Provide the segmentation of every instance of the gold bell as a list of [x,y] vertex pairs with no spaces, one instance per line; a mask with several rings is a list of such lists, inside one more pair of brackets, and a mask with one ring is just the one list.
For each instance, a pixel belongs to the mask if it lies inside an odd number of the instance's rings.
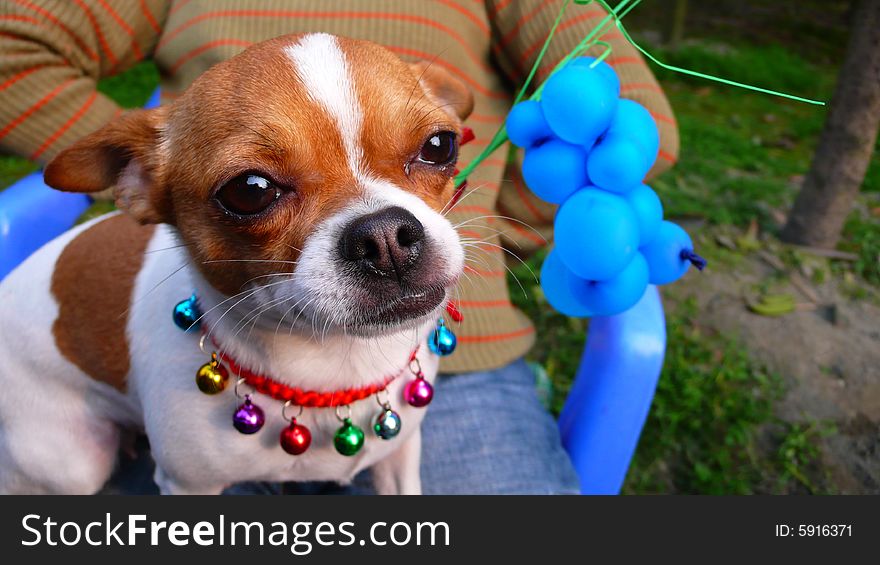
[[213,395],[222,392],[226,388],[228,381],[228,371],[220,362],[215,351],[211,356],[211,360],[200,367],[196,374],[196,383],[200,391],[209,395]]

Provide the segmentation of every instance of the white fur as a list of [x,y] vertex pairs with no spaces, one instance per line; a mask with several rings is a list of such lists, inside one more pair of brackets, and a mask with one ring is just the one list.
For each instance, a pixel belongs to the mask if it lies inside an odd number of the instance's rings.
[[95,381],[61,355],[55,347],[52,328],[59,311],[50,291],[52,270],[59,254],[74,237],[100,220],[94,220],[66,233],[45,246],[21,264],[3,280],[0,289],[0,388],[3,392],[0,396],[0,492],[65,493],[93,492],[101,487],[115,464],[120,426],[136,425],[140,419],[138,405],[108,385]]
[[360,178],[363,150],[359,142],[363,117],[348,64],[335,36],[323,33],[304,35],[296,44],[286,47],[285,51],[294,64],[297,75],[304,84],[312,100],[327,111],[336,122],[346,153],[349,166],[355,178]]
[[[124,395],[82,373],[55,349],[51,328],[58,310],[50,291],[51,269],[66,244],[90,224],[86,224],[55,240],[26,261],[0,284],[0,359],[0,387],[7,392],[0,397],[0,492],[40,492],[85,493],[97,491],[112,472],[118,447],[120,427],[142,427],[148,434],[157,465],[156,480],[164,493],[217,493],[235,481],[333,480],[343,482],[412,441],[400,466],[388,462],[380,468],[388,475],[376,484],[384,492],[418,493],[418,429],[425,410],[410,407],[402,400],[402,388],[413,376],[406,371],[388,387],[388,397],[404,422],[401,434],[391,441],[380,440],[370,430],[379,407],[373,397],[352,404],[352,420],[366,431],[365,447],[354,457],[343,457],[334,451],[331,437],[340,424],[333,409],[305,409],[299,420],[313,433],[312,447],[303,455],[292,457],[279,448],[278,437],[286,422],[281,418],[282,403],[258,394],[254,399],[266,412],[266,425],[256,436],[242,436],[231,426],[231,415],[239,402],[231,386],[216,397],[200,394],[194,383],[195,370],[208,359],[198,348],[198,334],[182,332],[172,324],[170,313],[175,303],[201,284],[189,267],[160,283],[188,259],[168,226],[159,226],[147,249],[144,266],[137,277],[127,329],[131,359],[128,394]],[[231,353],[258,370],[304,388],[359,386],[402,370],[415,343],[424,340],[431,324],[400,334],[371,339],[336,336],[321,341],[307,335],[255,331],[248,340],[230,336],[236,317],[228,316],[214,328],[216,337]],[[418,358],[430,380],[435,376],[438,360],[422,348]],[[217,305],[203,298],[206,310]],[[24,296],[33,307],[21,308]]]
[[[406,372],[389,387],[389,398],[404,422],[404,431],[392,441],[382,441],[369,430],[379,407],[372,397],[352,405],[352,420],[367,432],[366,446],[355,457],[340,456],[332,446],[332,436],[340,424],[333,409],[305,409],[298,421],[309,427],[313,435],[312,446],[305,454],[293,458],[278,446],[278,436],[286,423],[281,416],[282,403],[258,394],[254,399],[266,412],[266,425],[256,436],[243,436],[231,427],[231,415],[239,401],[231,388],[216,397],[206,397],[197,390],[193,381],[194,370],[207,359],[198,349],[198,335],[182,333],[171,325],[167,315],[174,303],[197,287],[206,311],[220,304],[208,298],[212,293],[189,270],[150,291],[183,257],[179,250],[165,252],[150,253],[137,283],[135,295],[145,297],[132,313],[129,325],[132,338],[132,363],[140,368],[132,391],[144,407],[145,425],[158,466],[157,481],[166,492],[218,492],[228,483],[245,480],[334,480],[346,482],[405,443],[417,430],[424,411],[407,406],[402,399],[402,387],[412,376]],[[232,334],[240,315],[231,313],[218,322],[227,305],[218,307],[203,320],[226,351],[253,369],[304,389],[327,390],[366,385],[402,369],[415,342],[423,340],[429,329],[427,325],[419,331],[368,340],[335,335],[322,341],[300,333],[275,332],[258,326],[249,336]],[[171,230],[163,227],[150,244],[150,249],[163,249],[175,245]],[[420,355],[423,367],[433,376],[438,361],[423,350]],[[156,352],[162,351],[163,363],[155,362]]]

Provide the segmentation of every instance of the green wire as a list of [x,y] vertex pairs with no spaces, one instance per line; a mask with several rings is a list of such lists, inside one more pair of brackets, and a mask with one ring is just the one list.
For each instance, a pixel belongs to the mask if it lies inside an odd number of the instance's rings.
[[[606,42],[595,39],[607,31],[606,27],[611,22],[620,30],[625,39],[647,58],[661,67],[671,71],[745,89],[781,97],[808,104],[824,106],[825,102],[802,97],[751,85],[667,64],[659,60],[635,42],[623,25],[622,20],[630,11],[640,4],[642,0],[622,0],[612,9],[605,0],[565,0],[543,45],[524,83],[514,100],[513,106],[523,99],[544,58],[557,29],[562,20],[567,8],[572,1],[577,5],[587,5],[595,2],[609,13],[579,42],[577,46],[560,61],[548,75],[548,79],[562,68],[572,59],[596,45],[603,45],[607,47],[590,67],[594,67],[610,55],[612,47]],[[457,187],[467,179],[471,172],[490,155],[508,140],[506,126],[502,125],[493,136],[490,142],[483,151],[455,176],[454,182]],[[529,100],[539,100],[546,80],[529,96]]]
[[[789,99],[809,104],[824,106],[825,102],[802,97],[726,79],[698,72],[667,64],[659,60],[635,42],[623,25],[621,19],[625,14],[620,16],[614,15],[616,25],[623,35],[633,46],[654,63],[668,70],[704,79],[759,92]],[[610,9],[604,0],[589,0],[595,1],[607,9]]]

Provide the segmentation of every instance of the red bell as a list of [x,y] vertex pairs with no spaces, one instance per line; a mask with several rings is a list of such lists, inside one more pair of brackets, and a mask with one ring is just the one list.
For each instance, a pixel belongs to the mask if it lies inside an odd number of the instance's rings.
[[295,418],[290,421],[290,425],[282,430],[280,436],[280,443],[285,452],[292,455],[299,455],[305,452],[311,444],[311,434],[308,428],[297,423]]

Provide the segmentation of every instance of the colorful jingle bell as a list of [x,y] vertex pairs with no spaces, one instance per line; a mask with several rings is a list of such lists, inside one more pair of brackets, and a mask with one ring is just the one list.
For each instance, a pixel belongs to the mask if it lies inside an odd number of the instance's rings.
[[196,374],[196,383],[200,391],[206,394],[212,395],[220,393],[226,388],[228,381],[228,371],[220,362],[215,351],[211,356],[211,360],[200,367]]
[[383,440],[390,440],[397,436],[400,432],[402,423],[399,414],[392,409],[389,402],[384,402],[379,401],[377,396],[377,400],[382,408],[382,410],[376,418],[374,422],[373,429],[376,435]]
[[[289,425],[281,431],[279,440],[282,448],[285,452],[291,455],[301,455],[308,449],[311,443],[311,434],[309,429],[305,426],[298,423],[296,417],[288,418],[285,410],[291,405],[290,401],[287,401],[282,408],[282,418],[289,421]],[[300,415],[302,412],[302,407],[300,407]]]
[[350,416],[350,407],[349,409],[349,417],[340,418],[343,424],[334,435],[334,445],[338,453],[347,456],[352,456],[359,452],[363,445],[364,441],[364,433],[362,429],[356,425],[352,423]]
[[244,401],[236,410],[233,416],[233,425],[240,433],[248,435],[258,432],[263,426],[265,422],[265,416],[263,410],[258,406],[252,402],[250,394],[244,396]]
[[307,427],[297,423],[296,418],[292,418],[288,426],[281,431],[280,438],[280,444],[284,451],[291,455],[301,455],[309,448],[311,441],[311,433]]
[[416,378],[406,384],[403,391],[404,398],[408,404],[414,407],[425,407],[432,401],[434,392],[431,383],[426,379],[421,367],[419,359],[414,354],[411,359],[409,367]]
[[433,386],[425,378],[423,374],[419,372],[416,378],[408,383],[404,389],[404,397],[408,404],[414,407],[425,407],[433,400]]
[[455,335],[445,324],[442,318],[438,320],[437,326],[429,337],[428,342],[429,349],[438,356],[447,356],[454,352],[457,344],[457,339]]
[[182,330],[187,331],[199,327],[199,321],[201,314],[198,307],[196,295],[192,294],[190,297],[177,303],[173,310],[173,320],[176,326]]

